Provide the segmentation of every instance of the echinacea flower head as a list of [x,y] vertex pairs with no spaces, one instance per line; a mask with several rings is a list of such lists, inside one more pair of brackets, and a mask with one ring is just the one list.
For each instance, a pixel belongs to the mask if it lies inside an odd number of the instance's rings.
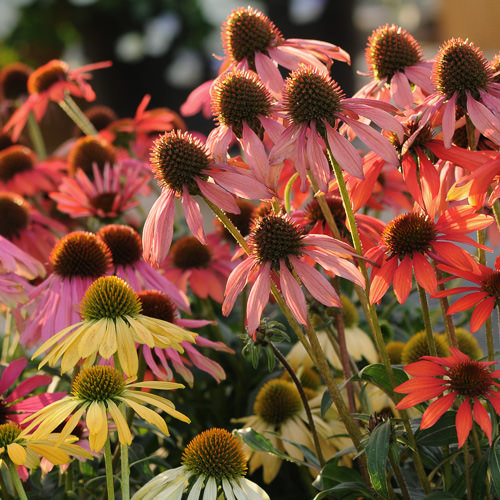
[[358,178],[363,178],[362,160],[356,148],[337,129],[340,122],[370,148],[391,164],[398,165],[399,161],[396,151],[387,138],[370,126],[360,121],[358,117],[365,117],[385,129],[393,131],[402,137],[402,125],[388,112],[393,105],[372,100],[352,98],[346,99],[341,88],[326,72],[310,66],[302,65],[287,77],[280,105],[282,115],[291,122],[275,143],[270,155],[270,160],[272,164],[282,161],[286,158],[292,159],[304,185],[307,171],[311,170],[321,191],[326,192],[331,175],[331,169],[324,151],[324,142],[328,144],[336,160],[345,171]]
[[34,435],[29,433],[14,422],[0,424],[0,457],[2,461],[9,460],[17,466],[24,466],[30,469],[37,468],[40,464],[40,455],[55,465],[61,465],[70,462],[70,456],[92,459],[92,455],[86,450],[78,445],[72,444],[73,438],[60,440],[59,434]]
[[209,297],[218,302],[223,303],[225,283],[234,266],[231,260],[231,253],[229,244],[221,239],[215,234],[208,234],[206,244],[202,244],[198,239],[189,235],[182,237],[175,241],[171,248],[168,258],[164,261],[165,276],[186,293],[188,286],[195,295],[203,299]]
[[[417,361],[422,357],[430,354],[429,349],[429,344],[425,330],[424,331],[420,331],[411,336],[409,340],[405,344],[401,352],[401,364],[409,364]],[[433,333],[434,342],[437,354],[439,357],[443,357],[449,354],[449,349],[446,338],[444,336]]]
[[[268,381],[262,386],[257,394],[253,408],[254,414],[237,420],[242,423],[243,428],[249,427],[267,437],[276,449],[282,451],[299,460],[303,460],[303,453],[289,441],[314,449],[311,433],[308,426],[306,414],[298,391],[293,383],[282,378],[276,378]],[[249,470],[251,474],[259,467],[263,466],[263,479],[265,483],[271,483],[278,473],[282,462],[282,458],[257,451],[250,450]],[[315,397],[315,391],[310,390],[311,399],[309,401],[321,448],[325,456],[331,456],[334,452],[334,447],[329,439],[335,433],[325,420],[320,417],[318,410],[319,400]]]
[[89,366],[95,361],[97,354],[107,361],[116,354],[121,367],[128,376],[137,376],[138,358],[135,343],[145,344],[151,347],[172,347],[183,353],[182,341],[193,342],[196,334],[187,331],[171,323],[141,315],[141,303],[137,295],[126,282],[115,276],[107,276],[96,279],[88,289],[81,303],[81,315],[83,320],[60,331],[47,340],[33,355],[34,358],[46,350],[51,349],[39,366],[49,363],[52,367],[61,358],[61,372],[66,372],[73,368],[81,359],[85,359],[84,366]]
[[48,375],[33,375],[20,381],[23,372],[28,362],[26,358],[20,358],[10,362],[2,371],[0,378],[0,424],[4,424],[10,422],[21,424],[22,420],[31,414],[52,402],[62,398],[66,394],[61,392],[53,393],[43,393],[29,396],[29,394],[39,387],[49,385],[52,381],[52,377]]
[[259,324],[262,312],[269,298],[271,280],[279,281],[279,286],[290,309],[301,324],[307,324],[307,312],[304,294],[299,283],[289,270],[294,270],[300,281],[316,300],[327,306],[341,307],[340,299],[328,280],[304,258],[310,257],[327,271],[353,281],[363,287],[364,280],[359,270],[353,263],[348,261],[346,257],[355,255],[354,249],[349,245],[326,235],[304,234],[303,230],[284,213],[264,215],[255,219],[248,241],[250,254],[232,272],[227,282],[223,307],[223,314],[229,314],[236,299],[248,282],[254,281],[248,297],[247,312],[247,325],[249,333],[253,336]]
[[[194,366],[210,375],[218,382],[226,378],[225,372],[221,365],[199,352],[199,346],[234,354],[234,351],[222,342],[216,342],[198,335],[193,343],[183,341],[181,344],[184,349],[184,356],[172,348],[151,348],[144,344],[142,350],[144,358],[149,368],[158,380],[174,380],[174,371],[180,375],[191,388],[194,382],[194,377],[190,367]],[[137,293],[141,302],[143,315],[176,324],[181,327],[191,328],[202,327],[212,323],[206,320],[181,318],[173,301],[164,293],[154,290],[147,290]]]
[[378,303],[392,283],[397,300],[401,303],[405,302],[410,292],[412,283],[412,273],[414,273],[418,284],[431,294],[436,291],[437,283],[435,272],[428,258],[443,262],[462,262],[468,254],[465,250],[453,242],[459,242],[478,246],[473,239],[467,236],[468,232],[489,226],[492,221],[489,216],[477,213],[473,207],[463,205],[445,210],[436,221],[423,212],[414,211],[399,215],[387,224],[382,233],[379,245],[368,250],[366,256],[376,261],[380,267],[373,269],[370,296],[371,303]]
[[189,493],[189,500],[214,500],[221,498],[243,500],[270,500],[265,491],[256,484],[244,477],[247,471],[246,458],[240,441],[227,430],[219,428],[212,428],[202,432],[193,438],[185,448],[181,460],[182,466],[161,473],[144,485],[131,499],[136,500],[180,500],[184,493]]
[[20,340],[23,345],[30,347],[46,340],[57,332],[80,321],[81,317],[77,306],[81,301],[86,291],[95,279],[107,273],[110,269],[112,262],[111,254],[105,243],[92,233],[83,231],[74,231],[61,238],[52,250],[49,260],[52,271],[50,275],[30,292],[28,302],[24,307],[27,314],[22,328]]
[[423,96],[422,89],[427,94],[432,93],[432,86],[430,82],[431,62],[424,61],[421,47],[411,34],[399,26],[386,24],[374,30],[368,38],[365,54],[370,76],[374,79],[356,93],[354,97],[368,97],[388,101],[392,98],[397,106],[403,108],[412,105],[416,98],[415,90],[420,90],[419,98]]
[[70,176],[74,177],[80,168],[92,181],[94,173],[94,165],[96,165],[100,172],[103,172],[105,165],[113,165],[117,159],[116,151],[113,145],[100,137],[94,136],[85,136],[76,140],[71,149],[68,156],[68,172]]
[[189,310],[189,303],[185,293],[150,265],[144,261],[143,256],[142,240],[138,232],[130,226],[119,224],[111,224],[102,227],[96,234],[109,247],[112,257],[114,274],[128,283],[134,291],[139,292],[145,290],[158,290],[167,294],[176,306],[184,310]]
[[0,100],[16,101],[18,99],[26,97],[28,93],[28,89],[27,84],[29,77],[33,70],[25,64],[20,62],[13,62],[2,67],[0,71]]
[[472,360],[466,355],[454,347],[450,347],[450,357],[423,356],[420,361],[405,366],[405,371],[413,377],[409,380],[398,386],[394,390],[399,393],[408,394],[397,404],[396,409],[406,409],[437,397],[424,411],[420,425],[420,429],[426,429],[433,426],[445,412],[451,408],[454,403],[459,405],[455,421],[459,447],[464,444],[472,428],[473,419],[487,435],[491,446],[492,426],[490,416],[485,408],[484,403],[489,402],[496,413],[500,415],[500,399],[498,389],[500,385],[497,381],[500,375],[500,370],[491,371],[490,367],[496,363],[492,361],[480,361]]
[[67,94],[84,99],[89,102],[95,100],[95,93],[87,80],[92,76],[86,71],[109,67],[112,62],[105,62],[90,64],[77,69],[70,69],[67,63],[61,60],[52,60],[36,69],[28,76],[27,87],[29,96],[26,100],[14,113],[5,126],[4,130],[12,130],[12,137],[17,140],[27,121],[29,113],[33,110],[36,120],[40,121],[45,114],[49,101],[62,102]]
[[60,434],[60,441],[67,437],[78,424],[84,413],[86,413],[86,425],[89,430],[89,443],[92,451],[101,451],[108,436],[108,414],[116,425],[120,443],[130,445],[132,441],[132,435],[121,408],[128,406],[138,415],[168,436],[169,432],[165,420],[155,411],[144,405],[149,404],[164,411],[171,416],[189,424],[189,418],[176,410],[172,402],[165,398],[142,390],[142,388],[162,390],[172,390],[185,387],[181,384],[160,381],[136,382],[125,380],[121,372],[110,366],[91,366],[80,371],[73,381],[70,395],[46,407],[29,417],[25,422],[30,422],[26,430],[36,428],[32,435],[39,436],[52,431],[69,417]]
[[191,232],[201,243],[206,244],[206,239],[203,227],[203,220],[199,204],[191,197],[195,195],[202,195],[212,202],[226,211],[238,213],[239,209],[231,194],[215,183],[209,181],[210,170],[213,162],[205,145],[197,138],[186,132],[172,131],[159,136],[153,144],[150,160],[154,175],[162,189],[160,196],[156,201],[150,211],[145,223],[143,232],[144,254],[145,260],[157,267],[163,262],[169,251],[172,239],[174,220],[174,199],[180,197],[185,214],[187,223]]
[[500,84],[493,81],[493,72],[492,67],[479,48],[467,39],[453,38],[444,43],[440,49],[434,61],[432,75],[432,79],[435,91],[425,99],[418,109],[422,109],[422,125],[428,122],[431,118],[438,117],[442,126],[443,140],[446,147],[450,147],[456,126],[456,111],[465,112],[478,131],[496,144],[500,144],[500,120],[498,116],[500,109]]

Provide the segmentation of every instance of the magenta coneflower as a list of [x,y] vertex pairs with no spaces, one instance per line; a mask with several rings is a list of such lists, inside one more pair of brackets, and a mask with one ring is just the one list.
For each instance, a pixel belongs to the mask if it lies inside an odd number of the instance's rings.
[[92,77],[87,71],[109,67],[111,62],[102,62],[87,65],[77,69],[71,70],[66,62],[59,60],[51,60],[31,73],[27,82],[29,97],[14,113],[5,126],[3,130],[12,130],[12,139],[17,140],[27,121],[29,113],[33,112],[38,122],[42,119],[50,101],[60,102],[64,100],[66,93],[90,101],[95,100],[95,93],[87,80]]
[[192,236],[185,236],[178,239],[172,246],[168,258],[164,261],[165,276],[186,293],[188,286],[196,296],[205,299],[209,297],[217,302],[222,303],[224,299],[224,289],[229,275],[234,267],[231,258],[231,252],[229,243],[220,239],[216,234],[209,234],[205,245]]
[[[304,258],[308,257],[330,272],[364,286],[364,280],[362,274],[354,264],[346,259],[356,254],[350,245],[325,235],[305,235],[299,226],[292,221],[286,214],[269,214],[256,219],[252,230],[248,238],[250,253],[232,272],[227,282],[224,301],[222,309],[224,316],[229,314],[237,298],[248,283],[254,282],[248,296],[247,313],[247,326],[250,334],[254,334],[259,325],[261,316],[269,297],[271,280],[278,282],[285,299],[292,312],[301,324],[307,324],[307,308],[304,294],[301,288],[301,283],[316,300],[327,306],[342,307],[338,295],[328,280]],[[294,276],[291,271],[295,272],[300,282]]]
[[21,331],[20,342],[27,347],[31,347],[45,341],[58,332],[71,325],[81,322],[79,306],[85,293],[94,280],[106,274],[110,269],[112,261],[111,254],[104,242],[92,233],[80,231],[75,231],[64,236],[54,247],[50,256],[50,262],[53,272],[29,294],[29,301],[23,308],[27,314]]
[[417,95],[420,100],[426,95],[432,93],[433,89],[430,79],[432,67],[432,61],[424,61],[421,48],[412,35],[398,25],[387,25],[378,28],[372,32],[368,40],[365,54],[369,72],[367,76],[371,76],[373,80],[361,88],[354,96],[372,98],[387,101],[393,100],[398,107],[403,108],[411,106],[414,102]]
[[113,271],[115,275],[121,278],[129,284],[134,291],[138,292],[152,289],[161,291],[167,294],[175,305],[184,310],[189,310],[189,304],[185,293],[177,288],[171,281],[144,261],[143,256],[143,250],[141,238],[135,229],[130,226],[115,224],[102,227],[96,234],[104,242],[111,252],[113,264]]
[[479,132],[496,144],[500,145],[500,84],[495,82],[493,69],[479,48],[475,47],[473,43],[467,40],[452,38],[443,44],[434,62],[432,77],[435,89],[433,93],[426,98],[418,109],[422,110],[421,126],[425,125],[429,120],[438,121],[442,125],[443,140],[446,147],[451,145],[456,125],[456,117],[457,109],[463,110]]
[[0,377],[0,425],[13,422],[25,428],[27,424],[22,425],[22,421],[32,414],[51,403],[60,399],[67,394],[63,392],[47,393],[39,394],[27,397],[32,391],[42,386],[52,383],[52,377],[48,375],[35,375],[20,381],[21,375],[28,362],[26,358],[20,358],[10,362],[3,370]]
[[65,162],[54,160],[39,162],[34,152],[29,148],[19,144],[15,144],[0,151],[0,190],[10,191],[25,196],[32,196],[44,192],[49,192],[55,189],[62,178],[65,167]]
[[50,193],[50,197],[57,202],[57,209],[75,218],[86,217],[97,217],[103,219],[116,219],[123,216],[127,212],[141,203],[135,198],[141,191],[148,181],[148,177],[141,175],[139,170],[126,168],[119,163],[114,165],[106,164],[102,172],[95,163],[92,169],[92,179],[90,179],[82,169],[78,168],[74,177],[65,177],[55,192]]
[[[234,199],[233,195],[215,183],[210,181],[209,176],[213,178],[217,176],[211,169],[214,164],[207,149],[197,138],[186,132],[174,131],[161,135],[154,143],[150,159],[154,175],[163,190],[151,209],[145,222],[143,233],[144,253],[145,260],[157,267],[161,264],[168,254],[172,240],[174,221],[175,199],[180,197],[190,231],[201,243],[206,244],[206,239],[203,227],[203,220],[199,204],[193,199],[193,195],[202,195],[222,209],[234,213],[238,213],[239,209]],[[236,178],[226,178],[227,183],[237,185],[244,178],[233,173]],[[223,172],[218,175],[225,177]]]
[[[172,381],[175,377],[173,370],[178,373],[192,388],[194,380],[190,367],[194,366],[210,375],[218,382],[225,379],[225,372],[221,365],[201,353],[196,347],[205,347],[233,354],[233,350],[221,342],[215,342],[198,335],[192,343],[184,341],[179,344],[185,349],[183,354],[172,348],[164,348],[143,346],[142,350],[145,361],[155,377],[160,380]],[[180,318],[177,309],[168,296],[158,291],[150,290],[137,293],[142,305],[142,315],[167,321],[182,327],[191,329],[208,325],[211,321]]]
[[450,409],[455,402],[460,403],[455,420],[459,447],[463,446],[472,428],[473,420],[480,426],[487,436],[491,446],[492,430],[492,424],[491,419],[483,403],[488,401],[496,413],[500,415],[500,385],[497,381],[500,376],[500,370],[490,371],[490,367],[496,363],[492,361],[480,361],[472,360],[466,355],[454,347],[450,347],[451,356],[446,357],[422,356],[420,361],[407,365],[405,369],[413,378],[396,387],[395,392],[408,394],[397,404],[396,409],[406,409],[437,397],[425,410],[420,425],[420,429],[426,429],[433,426],[446,411]]
[[4,192],[0,192],[0,235],[8,239],[20,248],[45,265],[52,248],[59,238],[58,233],[63,235],[66,230],[65,226],[51,218],[44,216],[37,210],[33,207],[22,197],[13,193]]
[[321,191],[326,192],[331,175],[331,169],[325,154],[323,140],[327,142],[336,160],[345,171],[357,177],[363,178],[362,158],[356,148],[338,130],[339,122],[343,122],[359,139],[388,162],[395,165],[399,164],[398,154],[389,140],[373,128],[359,120],[360,116],[372,121],[384,129],[397,133],[402,138],[403,129],[400,123],[386,111],[393,109],[392,105],[373,100],[352,98],[347,100],[338,85],[328,74],[311,67],[302,66],[287,78],[280,107],[282,115],[291,122],[276,142],[270,154],[270,164],[280,163],[286,158],[292,159],[304,185],[306,181],[306,173],[309,169],[313,174]]

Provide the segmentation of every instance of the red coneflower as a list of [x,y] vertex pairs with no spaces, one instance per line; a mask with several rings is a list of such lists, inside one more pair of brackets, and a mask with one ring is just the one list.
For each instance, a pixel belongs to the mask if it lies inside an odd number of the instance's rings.
[[490,371],[489,367],[496,363],[492,361],[487,362],[472,360],[466,355],[454,347],[450,347],[451,356],[446,357],[422,356],[420,361],[407,365],[404,370],[414,377],[396,387],[395,392],[407,394],[397,405],[395,409],[406,409],[434,398],[438,398],[429,405],[423,414],[420,425],[420,429],[426,429],[434,425],[445,412],[450,409],[455,401],[460,404],[455,419],[459,448],[464,444],[472,428],[473,418],[487,435],[491,446],[492,423],[489,415],[482,403],[488,401],[494,409],[496,413],[500,415],[500,395],[498,391],[500,384],[496,381],[500,376],[500,370]]

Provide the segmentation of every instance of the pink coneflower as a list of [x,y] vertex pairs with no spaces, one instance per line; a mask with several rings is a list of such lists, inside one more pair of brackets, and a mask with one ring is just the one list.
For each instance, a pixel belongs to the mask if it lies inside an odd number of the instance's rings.
[[27,84],[29,97],[14,113],[5,126],[3,130],[12,130],[12,138],[16,141],[25,126],[29,113],[33,112],[37,121],[41,121],[46,111],[49,101],[60,102],[64,101],[66,93],[92,102],[95,98],[95,93],[87,80],[92,77],[87,71],[109,67],[111,62],[103,62],[87,65],[77,69],[70,70],[66,62],[59,60],[52,60],[30,73]]
[[[364,280],[360,271],[346,257],[356,254],[350,245],[325,235],[305,235],[299,226],[284,214],[268,214],[256,219],[251,233],[248,238],[250,253],[232,272],[227,282],[224,301],[222,309],[224,316],[229,314],[237,298],[248,283],[254,282],[248,296],[247,311],[247,325],[249,333],[253,335],[259,325],[261,316],[269,297],[271,280],[278,282],[285,299],[292,312],[301,324],[307,324],[307,308],[304,294],[301,288],[302,283],[312,296],[322,304],[332,307],[342,307],[338,295],[329,281],[303,258],[308,257],[330,272],[364,286]],[[290,269],[295,272],[301,283],[295,278]]]
[[20,342],[27,347],[31,347],[45,341],[58,332],[69,326],[81,322],[79,306],[86,291],[95,279],[106,274],[111,269],[111,254],[104,242],[92,233],[80,231],[75,231],[64,236],[54,247],[50,256],[50,262],[53,272],[29,294],[29,301],[23,308],[27,314],[20,335]]
[[155,266],[159,266],[168,254],[172,240],[174,221],[175,199],[180,197],[190,232],[203,244],[207,243],[203,227],[203,220],[199,204],[193,199],[193,195],[201,195],[224,210],[233,213],[238,213],[239,209],[232,194],[210,180],[209,177],[238,193],[246,190],[248,184],[250,189],[254,190],[256,181],[252,184],[248,178],[235,172],[226,172],[214,169],[219,165],[214,164],[207,149],[199,140],[188,133],[173,131],[161,135],[154,143],[150,159],[155,176],[162,189],[161,193],[148,214],[143,230],[144,258]]
[[67,164],[68,174],[74,178],[78,169],[81,169],[92,181],[93,177],[93,169],[95,164],[102,173],[106,165],[114,165],[118,159],[116,149],[111,143],[99,136],[84,136],[77,139],[72,145],[67,158]]
[[468,256],[465,262],[468,265],[459,267],[452,265],[438,264],[439,269],[448,273],[455,277],[459,277],[477,284],[474,286],[462,286],[436,292],[432,297],[442,297],[460,293],[467,293],[457,300],[448,307],[447,314],[452,314],[474,308],[470,320],[470,328],[472,332],[479,330],[486,320],[490,317],[500,298],[500,256],[496,257],[494,269],[476,262],[472,257]]
[[360,116],[371,120],[382,128],[395,132],[401,137],[403,132],[401,124],[386,111],[393,109],[392,105],[373,100],[351,98],[346,99],[337,83],[328,74],[311,67],[302,66],[287,78],[280,107],[283,116],[291,122],[276,142],[270,154],[270,164],[280,163],[286,158],[292,159],[304,185],[305,185],[308,169],[312,172],[321,191],[326,192],[331,175],[331,169],[324,151],[324,140],[327,142],[336,160],[345,171],[357,177],[363,178],[362,160],[358,151],[337,129],[340,120],[364,143],[388,162],[395,165],[399,164],[398,154],[389,140],[367,124],[358,120]]
[[492,361],[475,361],[454,347],[450,347],[451,356],[446,357],[422,356],[420,361],[408,365],[404,368],[413,378],[396,387],[393,391],[408,394],[397,404],[396,409],[406,409],[437,397],[425,410],[420,425],[420,429],[426,429],[433,426],[446,411],[450,409],[455,401],[460,404],[456,416],[455,422],[459,447],[463,446],[472,428],[473,420],[480,426],[487,436],[491,446],[492,426],[490,417],[483,404],[485,400],[489,402],[497,414],[500,414],[500,396],[498,390],[500,384],[496,381],[500,376],[500,370],[490,371],[490,366],[496,363]]
[[136,198],[148,181],[148,177],[141,175],[140,170],[127,168],[118,162],[114,165],[106,164],[102,172],[95,163],[92,169],[92,181],[82,169],[78,168],[74,177],[66,177],[58,187],[58,191],[50,193],[50,198],[56,201],[58,210],[69,215],[74,218],[87,217],[97,217],[103,219],[116,219],[123,216],[127,212],[141,203]]
[[228,277],[234,267],[231,261],[231,253],[229,243],[222,241],[216,234],[208,234],[206,244],[202,244],[199,240],[191,236],[183,236],[172,245],[168,258],[164,261],[165,276],[186,293],[188,286],[196,296],[205,299],[209,297],[217,302],[222,303],[224,299],[224,288]]
[[416,98],[421,100],[426,95],[432,93],[433,89],[430,79],[432,65],[432,61],[423,61],[423,57],[421,47],[411,34],[399,26],[387,24],[374,30],[368,39],[365,55],[369,71],[367,76],[371,76],[373,80],[361,88],[354,96],[372,98],[387,101],[393,100],[396,105],[401,108],[412,106]]
[[[177,372],[192,388],[194,379],[190,367],[194,366],[210,375],[218,382],[225,379],[225,372],[221,365],[201,353],[196,347],[205,347],[233,354],[233,350],[221,342],[215,342],[198,335],[192,343],[184,341],[179,344],[185,349],[183,355],[173,348],[153,348],[143,345],[142,351],[147,365],[157,379],[171,381],[175,378],[173,371]],[[158,291],[151,290],[138,293],[142,306],[143,315],[167,321],[182,327],[191,329],[208,325],[210,321],[204,320],[184,319],[179,317],[178,311],[168,296]]]
[[443,140],[446,147],[451,145],[456,126],[456,115],[457,107],[465,112],[470,120],[478,131],[496,144],[500,145],[500,84],[493,81],[493,69],[479,48],[475,47],[473,43],[466,40],[452,38],[442,45],[434,62],[432,77],[435,91],[425,99],[418,109],[423,111],[419,125],[423,126],[431,119],[442,126]]
[[13,422],[25,428],[27,424],[22,425],[22,421],[32,414],[51,403],[60,399],[67,394],[63,392],[49,393],[44,393],[27,397],[26,396],[39,387],[47,385],[52,382],[52,377],[48,375],[35,375],[19,382],[21,375],[27,364],[27,358],[20,358],[10,362],[3,370],[0,377],[0,425]]
[[56,188],[63,176],[63,172],[65,169],[65,162],[54,160],[39,162],[34,152],[27,147],[20,145],[13,145],[0,151],[0,190],[10,191],[25,196],[32,196],[44,192],[49,192]]
[[10,272],[31,280],[38,277],[43,278],[46,274],[46,270],[42,263],[21,249],[16,245],[0,234],[0,272]]
[[379,302],[392,283],[397,300],[401,303],[405,302],[411,290],[413,272],[417,281],[428,293],[432,294],[436,291],[437,283],[435,272],[428,258],[444,263],[463,262],[468,256],[467,252],[453,242],[465,243],[478,246],[476,242],[465,234],[489,226],[493,221],[492,217],[477,213],[473,207],[463,205],[446,209],[436,221],[423,211],[414,211],[399,215],[387,224],[382,233],[379,245],[368,250],[365,255],[379,266],[373,269],[370,290],[370,303]]
[[184,310],[189,310],[189,304],[186,296],[184,292],[179,290],[174,284],[143,260],[142,256],[143,252],[142,243],[140,236],[135,229],[130,226],[115,224],[102,227],[96,234],[106,245],[109,249],[112,257],[114,274],[128,283],[134,291],[138,292],[152,289],[161,291],[167,294],[175,305]]
[[52,248],[59,238],[57,233],[64,234],[65,230],[65,226],[51,218],[43,216],[40,212],[33,207],[22,197],[13,193],[4,192],[0,192],[0,235],[8,239],[31,256],[45,264]]

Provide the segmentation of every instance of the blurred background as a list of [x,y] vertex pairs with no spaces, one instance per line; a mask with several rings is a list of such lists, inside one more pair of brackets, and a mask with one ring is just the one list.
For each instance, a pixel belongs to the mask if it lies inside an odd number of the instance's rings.
[[[234,0],[0,0],[0,66],[19,60],[35,68],[54,58],[64,59],[73,67],[96,61],[113,60],[112,68],[94,72],[93,82],[98,98],[97,104],[112,106],[120,117],[132,116],[144,94],[152,94],[151,107],[167,107],[177,110],[192,89],[216,74],[219,61],[214,56],[222,55],[220,25],[232,10],[248,3]],[[441,42],[453,36],[468,37],[483,49],[489,59],[500,48],[500,32],[497,25],[500,18],[500,0],[354,0],[341,2],[333,0],[269,0],[251,2],[252,6],[265,12],[287,38],[314,38],[338,44],[351,54],[353,62],[351,68],[341,62],[334,65],[333,74],[348,96],[363,84],[363,79],[356,72],[366,70],[364,51],[367,38],[373,29],[386,23],[396,23],[408,30],[422,44],[426,58],[432,58]],[[201,117],[187,119],[189,128],[201,130],[211,128]]]

